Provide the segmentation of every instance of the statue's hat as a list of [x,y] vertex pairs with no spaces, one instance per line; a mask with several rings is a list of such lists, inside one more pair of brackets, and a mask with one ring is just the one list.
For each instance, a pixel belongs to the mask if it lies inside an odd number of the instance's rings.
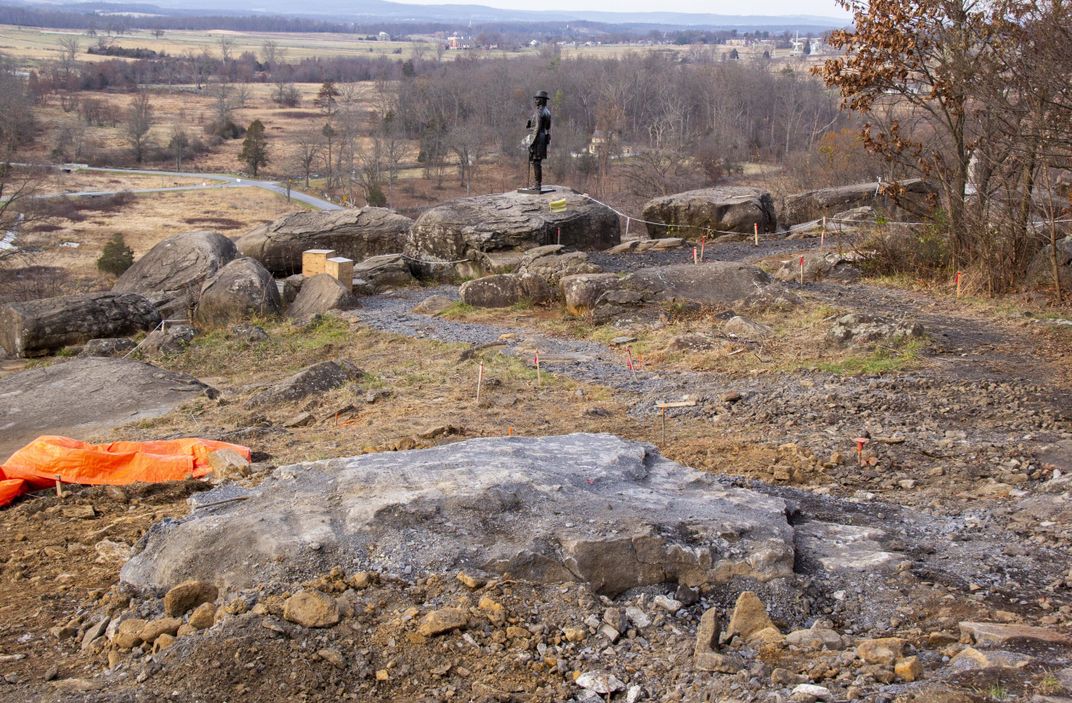
[[541,90],[533,97],[537,99],[542,99],[546,100],[550,98],[546,90]]

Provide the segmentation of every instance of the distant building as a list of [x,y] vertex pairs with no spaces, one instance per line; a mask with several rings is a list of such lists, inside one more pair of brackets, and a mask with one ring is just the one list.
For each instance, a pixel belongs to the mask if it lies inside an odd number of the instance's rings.
[[377,39],[380,41],[391,41],[391,35],[384,31],[378,32]]
[[447,38],[447,42],[449,49],[456,50],[461,48],[461,39],[456,33]]

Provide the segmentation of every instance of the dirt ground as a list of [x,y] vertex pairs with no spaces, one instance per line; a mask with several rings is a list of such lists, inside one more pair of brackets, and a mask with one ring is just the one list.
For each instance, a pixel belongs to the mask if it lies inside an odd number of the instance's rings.
[[[671,459],[792,500],[814,515],[832,514],[897,533],[889,547],[907,554],[906,567],[887,577],[831,586],[801,564],[792,598],[814,598],[814,616],[847,637],[902,637],[923,662],[923,680],[896,683],[837,649],[760,648],[736,675],[703,674],[690,666],[694,633],[705,606],[732,607],[731,594],[714,591],[677,614],[659,613],[652,589],[604,602],[577,586],[553,587],[503,581],[472,589],[443,574],[402,582],[387,576],[350,593],[354,614],[336,629],[306,630],[281,619],[283,594],[247,593],[229,597],[216,627],[183,638],[158,655],[83,649],[72,633],[87,628],[100,613],[157,608],[116,586],[121,557],[155,521],[187,512],[186,496],[206,486],[197,482],[151,487],[73,489],[66,498],[39,493],[0,513],[0,646],[0,670],[13,700],[266,700],[281,691],[294,700],[383,700],[566,701],[580,695],[574,676],[592,669],[612,671],[642,689],[643,700],[772,701],[799,681],[822,683],[842,692],[836,700],[973,702],[1053,700],[1031,697],[1072,695],[1072,683],[1062,683],[1069,651],[1019,650],[1034,656],[1026,668],[948,675],[948,659],[963,649],[956,623],[974,619],[1037,625],[1067,634],[1072,628],[1072,517],[1059,478],[1072,470],[1072,314],[1029,299],[956,298],[950,291],[864,282],[795,285],[804,302],[798,310],[755,314],[774,334],[753,344],[721,333],[725,310],[666,316],[652,323],[599,326],[548,307],[477,311],[457,304],[437,318],[409,312],[415,303],[449,288],[416,288],[364,300],[357,312],[304,327],[260,320],[269,340],[252,344],[223,330],[200,335],[186,352],[153,362],[194,375],[221,391],[158,419],[117,429],[106,438],[143,439],[196,435],[246,444],[258,454],[252,481],[286,463],[429,446],[482,436],[607,432],[650,443]],[[346,359],[365,371],[364,380],[308,400],[251,411],[243,401],[265,385],[324,359]],[[918,321],[927,331],[921,343],[889,349],[841,349],[825,337],[832,319],[853,310]],[[655,620],[613,644],[592,630],[576,643],[561,634],[612,607],[641,607]],[[472,611],[465,634],[423,639],[413,632],[420,615],[451,604]],[[756,260],[786,247],[772,242],[755,251],[735,244],[714,246],[713,257]],[[878,623],[867,620],[867,599],[900,604],[896,618]],[[609,269],[633,269],[632,253],[599,259]],[[683,398],[696,402],[660,416],[655,404]],[[529,354],[536,347],[549,359],[538,379]],[[506,607],[503,620],[480,603],[485,596]],[[626,367],[626,345],[639,357],[635,375]],[[670,263],[690,254],[682,250],[647,263]],[[474,387],[483,362],[485,383],[479,404]],[[855,440],[865,431],[870,440],[858,454]],[[330,574],[314,588],[333,591]],[[782,622],[783,632],[813,622]]]

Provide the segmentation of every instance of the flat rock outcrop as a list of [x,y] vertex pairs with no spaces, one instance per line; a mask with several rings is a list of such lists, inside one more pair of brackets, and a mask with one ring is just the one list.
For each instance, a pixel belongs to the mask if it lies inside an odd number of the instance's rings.
[[[569,189],[559,188],[542,196],[512,192],[459,199],[435,207],[422,214],[413,224],[404,253],[418,260],[414,265],[422,275],[454,275],[454,265],[440,262],[472,261],[470,273],[488,273],[485,253],[527,249],[538,246],[556,244],[582,250],[603,250],[620,242],[620,226],[618,216],[607,207],[600,205]],[[552,212],[550,202],[565,199],[565,209]]]
[[[786,196],[779,214],[782,224],[790,227],[817,218],[834,216],[842,211],[868,206],[883,211],[892,212],[898,208],[894,199],[881,194],[881,182],[868,182],[846,186],[823,188]],[[934,191],[934,187],[922,179],[906,179],[899,182],[899,186],[903,191],[901,198],[905,205],[919,203]]]
[[0,345],[10,354],[17,357],[33,357],[46,355],[69,346],[79,345],[97,338],[128,336],[143,330],[151,330],[161,322],[161,315],[148,299],[136,293],[92,293],[90,294],[64,296],[7,304],[0,307]]
[[[658,197],[648,201],[643,210],[643,219],[666,224],[647,224],[648,233],[652,238],[687,236],[698,238],[705,233],[704,228],[721,232],[752,233],[757,223],[761,232],[774,232],[777,224],[774,201],[768,192],[756,188],[737,186],[719,186]],[[718,234],[707,232],[708,239]]]
[[161,416],[187,401],[213,391],[193,377],[129,359],[96,357],[74,359],[23,371],[0,380],[0,461],[30,440],[44,434],[70,435],[85,438],[123,424]]
[[[793,534],[782,499],[723,485],[715,477],[669,461],[647,446],[604,434],[576,434],[538,438],[512,437],[476,439],[419,451],[380,453],[283,467],[239,500],[154,526],[140,550],[122,569],[121,579],[137,588],[160,589],[190,579],[209,580],[227,590],[273,582],[294,582],[342,563],[355,570],[413,574],[473,569],[543,582],[587,581],[598,593],[614,595],[633,587],[661,583],[722,583],[741,577],[764,581],[792,575],[794,557]],[[211,491],[196,498],[207,503],[217,499]]]
[[177,234],[159,242],[122,274],[113,287],[114,292],[130,292],[152,297],[158,304],[176,312],[184,312],[196,303],[203,283],[220,269],[238,256],[238,251],[233,241],[217,232],[209,231],[196,231]]
[[252,316],[268,316],[280,314],[282,308],[281,297],[277,286],[270,273],[258,262],[252,258],[244,257],[231,262],[221,269],[203,285],[193,319],[200,325],[208,327],[218,326],[233,322],[242,322]]
[[401,252],[413,220],[389,209],[374,207],[316,212],[299,212],[290,214],[253,230],[237,239],[237,246],[242,255],[256,259],[275,275],[284,276],[301,272],[301,252],[310,249],[333,249],[340,256],[359,261],[372,256]]

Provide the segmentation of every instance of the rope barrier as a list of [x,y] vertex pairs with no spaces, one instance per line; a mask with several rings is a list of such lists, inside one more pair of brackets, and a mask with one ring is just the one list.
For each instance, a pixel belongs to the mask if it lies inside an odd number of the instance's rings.
[[[722,230],[709,227],[694,225],[685,225],[645,220],[641,218],[634,217],[592,197],[585,193],[580,195],[593,203],[603,206],[626,220],[626,231],[628,235],[630,222],[635,222],[663,227],[670,229],[674,228],[718,234],[728,234],[735,235],[748,234],[743,232]],[[892,221],[880,223],[872,220],[847,220],[831,218],[825,218],[827,223],[855,225],[916,226],[923,226],[929,224],[925,222],[910,222]],[[1034,225],[1049,224],[1072,223],[1072,219],[1064,219],[1062,220],[1035,220],[1030,223]]]
[[411,261],[422,264],[431,265],[452,265],[460,263],[465,263],[473,260],[470,258],[446,261],[448,260],[425,260],[402,254],[402,258]]

